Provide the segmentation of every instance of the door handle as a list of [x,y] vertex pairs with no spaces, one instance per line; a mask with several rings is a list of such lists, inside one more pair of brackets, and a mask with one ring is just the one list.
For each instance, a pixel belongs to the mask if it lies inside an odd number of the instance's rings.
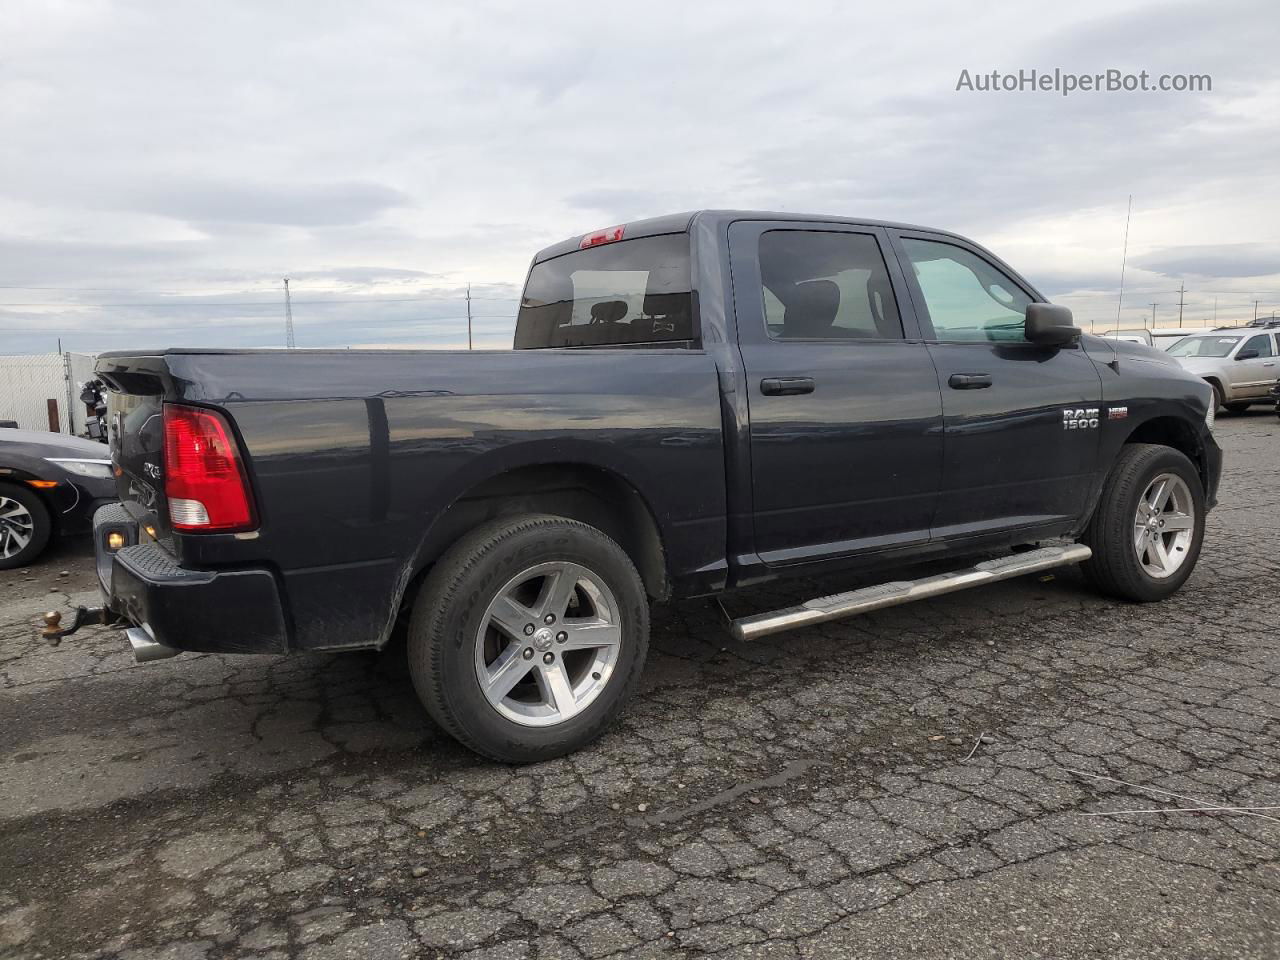
[[784,377],[780,378],[766,378],[761,380],[760,384],[761,394],[768,396],[784,396],[806,394],[812,393],[815,388],[815,380],[810,377]]
[[952,389],[978,389],[992,386],[992,376],[988,374],[953,374],[949,377],[948,384]]

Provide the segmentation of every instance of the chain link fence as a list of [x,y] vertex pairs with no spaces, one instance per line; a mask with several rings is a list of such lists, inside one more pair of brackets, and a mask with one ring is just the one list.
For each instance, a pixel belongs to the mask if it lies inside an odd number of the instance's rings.
[[78,398],[84,383],[92,378],[96,356],[71,352],[31,355],[0,355],[0,426],[14,426],[24,430],[60,432],[84,436],[86,430],[86,406]]

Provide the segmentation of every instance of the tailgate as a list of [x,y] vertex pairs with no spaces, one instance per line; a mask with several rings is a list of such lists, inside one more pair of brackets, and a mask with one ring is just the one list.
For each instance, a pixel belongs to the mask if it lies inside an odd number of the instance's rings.
[[156,539],[169,539],[170,526],[163,481],[163,406],[168,378],[162,357],[104,355],[98,362],[97,373],[111,388],[107,399],[109,444],[116,475],[117,495],[130,514]]

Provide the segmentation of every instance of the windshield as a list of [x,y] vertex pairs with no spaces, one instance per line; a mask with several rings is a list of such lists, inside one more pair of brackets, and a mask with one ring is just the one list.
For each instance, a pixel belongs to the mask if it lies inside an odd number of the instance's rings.
[[516,349],[555,347],[601,346],[688,341],[694,338],[688,234],[680,233],[613,242],[560,256],[536,265],[529,275],[518,315],[514,344]]
[[1172,356],[1187,357],[1226,357],[1241,338],[1237,336],[1206,336],[1204,337],[1188,337],[1176,343],[1166,351]]

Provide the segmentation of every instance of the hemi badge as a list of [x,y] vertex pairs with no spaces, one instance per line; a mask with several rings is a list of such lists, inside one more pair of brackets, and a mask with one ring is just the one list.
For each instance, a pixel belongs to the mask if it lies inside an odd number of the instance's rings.
[[1127,406],[1114,406],[1109,409],[1108,418],[1110,420],[1120,420],[1128,417],[1128,410]]

